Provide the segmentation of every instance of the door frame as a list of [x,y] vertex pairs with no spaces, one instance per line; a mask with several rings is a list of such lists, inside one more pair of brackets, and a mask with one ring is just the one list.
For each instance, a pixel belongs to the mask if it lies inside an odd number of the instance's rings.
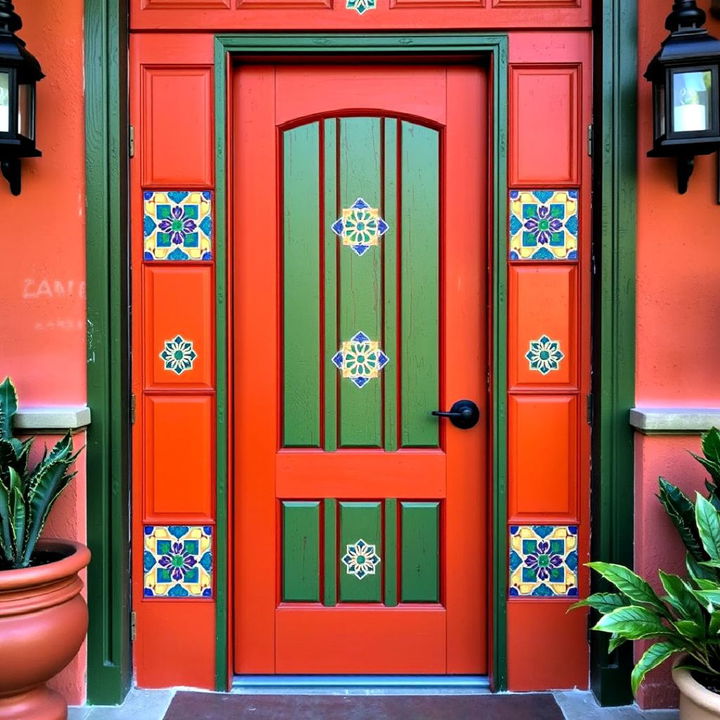
[[[129,565],[129,444],[131,418],[128,362],[130,342],[124,320],[129,303],[127,156],[131,148],[127,120],[127,72],[129,0],[86,0],[84,7],[86,95],[86,227],[88,350],[88,402],[94,418],[88,429],[87,466],[90,482],[87,489],[88,531],[88,543],[96,559],[88,570],[89,633],[88,638],[88,702],[92,704],[120,704],[130,688],[132,675]],[[636,64],[637,0],[611,0],[595,4],[595,163],[594,244],[596,256],[594,343],[594,392],[597,399],[596,423],[593,434],[593,556],[616,562],[632,562],[632,487],[633,465],[632,434],[626,415],[634,401],[635,269]],[[604,640],[594,633],[591,639],[593,689],[603,704],[623,704],[629,697],[630,657],[606,657]],[[497,616],[493,628],[496,690],[504,690],[505,618]],[[219,36],[216,54],[225,63],[239,36]],[[505,584],[504,557],[495,552],[493,580]],[[227,689],[226,662],[218,667],[217,690]],[[461,35],[475,46],[490,35]],[[227,648],[227,632],[219,625],[218,643]],[[495,583],[495,604],[503,609],[505,600]],[[373,42],[373,35],[365,35],[360,53]],[[276,42],[287,44],[294,36],[275,35]],[[215,78],[223,95],[222,72]],[[319,38],[309,52],[321,51]],[[377,34],[376,41],[399,37]],[[506,60],[508,51],[493,50]],[[495,528],[496,539],[505,536]]]
[[489,447],[492,453],[490,493],[492,562],[489,603],[490,675],[496,690],[506,687],[506,650],[507,542],[506,538],[507,474],[506,348],[507,256],[505,245],[507,182],[507,129],[508,37],[501,33],[427,33],[387,34],[337,33],[273,33],[221,34],[215,36],[215,134],[217,222],[215,232],[216,258],[217,457],[217,511],[216,585],[217,611],[216,671],[218,687],[227,684],[229,676],[230,583],[231,573],[228,550],[230,534],[229,504],[232,499],[228,480],[231,422],[228,388],[229,357],[228,326],[230,301],[227,251],[229,170],[228,131],[231,74],[234,59],[268,57],[306,58],[329,54],[347,54],[353,57],[389,56],[399,62],[411,56],[458,55],[488,64],[488,100],[490,125],[488,158],[491,171],[489,211],[492,217],[488,241],[492,243],[491,280],[492,292],[491,325],[492,331],[490,364],[492,416]]

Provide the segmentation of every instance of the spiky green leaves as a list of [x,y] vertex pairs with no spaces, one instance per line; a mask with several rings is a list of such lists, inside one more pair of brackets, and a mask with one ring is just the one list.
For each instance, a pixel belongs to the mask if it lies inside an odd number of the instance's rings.
[[6,567],[17,568],[28,566],[50,510],[60,494],[74,476],[69,470],[78,455],[73,452],[73,443],[70,432],[49,451],[45,450],[39,463],[32,470],[28,469],[28,458],[33,440],[20,441],[12,436],[12,420],[17,408],[17,396],[12,382],[7,377],[0,386],[0,563]]
[[17,410],[17,396],[15,388],[9,377],[6,377],[0,385],[0,438],[8,441],[13,438],[13,432],[12,428],[13,418]]

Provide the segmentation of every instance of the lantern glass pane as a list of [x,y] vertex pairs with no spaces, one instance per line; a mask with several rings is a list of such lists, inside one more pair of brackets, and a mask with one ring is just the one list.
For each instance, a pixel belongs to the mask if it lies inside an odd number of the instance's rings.
[[712,75],[710,71],[701,70],[697,71],[677,72],[673,73],[673,132],[704,132],[710,129],[711,124],[710,105]]
[[9,133],[10,107],[10,75],[6,72],[0,72],[0,132]]
[[33,96],[34,86],[27,84],[19,84],[18,107],[18,133],[23,136],[34,141],[34,109]]

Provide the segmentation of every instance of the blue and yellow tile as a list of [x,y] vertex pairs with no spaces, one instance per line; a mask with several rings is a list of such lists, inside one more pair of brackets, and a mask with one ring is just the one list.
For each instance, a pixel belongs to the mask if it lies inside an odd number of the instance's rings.
[[510,527],[509,582],[509,594],[513,597],[576,597],[578,593],[577,577],[578,563],[578,526],[526,525],[515,525]]
[[578,256],[579,219],[578,190],[511,190],[510,195],[509,241],[510,245],[509,254],[511,260],[576,260]]
[[382,370],[390,360],[381,349],[378,341],[373,341],[364,333],[360,331],[353,336],[349,341],[344,341],[336,354],[332,357],[331,361],[341,372],[343,377],[351,380],[357,387],[361,388],[371,380],[378,377]]
[[371,208],[363,198],[358,198],[350,208],[343,209],[341,217],[336,220],[331,227],[334,233],[341,238],[343,245],[349,246],[356,254],[361,256],[371,248],[378,245],[381,237],[389,230],[389,226],[380,215],[378,208]]
[[144,209],[143,229],[144,233],[144,260],[173,260],[177,261],[212,260],[212,193],[208,191],[147,191],[143,193]]
[[212,574],[213,570],[212,527],[203,526],[168,525],[170,526],[144,526],[144,584],[143,593],[145,597],[182,598],[210,598],[213,593]]

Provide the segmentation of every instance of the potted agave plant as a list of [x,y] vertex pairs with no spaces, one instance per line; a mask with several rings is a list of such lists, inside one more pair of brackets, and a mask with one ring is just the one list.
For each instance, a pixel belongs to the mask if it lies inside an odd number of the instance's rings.
[[7,377],[0,385],[0,718],[26,718],[34,720],[62,720],[67,717],[67,705],[61,696],[47,688],[45,683],[67,665],[78,652],[86,633],[88,620],[86,603],[80,594],[83,586],[77,573],[89,564],[90,552],[84,545],[69,540],[39,540],[49,512],[60,494],[74,476],[71,468],[77,456],[69,432],[49,451],[45,450],[39,462],[31,466],[29,460],[33,439],[19,440],[13,433],[13,417],[17,410],[17,395],[11,380]]
[[680,720],[707,720],[720,718],[720,432],[714,427],[702,436],[702,455],[693,455],[711,475],[706,482],[707,498],[697,492],[694,502],[677,487],[663,478],[659,479],[659,498],[686,548],[686,574],[682,577],[659,570],[659,579],[665,594],[657,594],[648,582],[624,566],[600,562],[589,563],[590,567],[615,586],[617,592],[596,593],[573,606],[590,606],[602,615],[593,629],[610,634],[609,651],[627,641],[638,640],[654,640],[636,664],[630,678],[634,694],[648,672],[668,660],[674,659],[673,679],[680,692]]

